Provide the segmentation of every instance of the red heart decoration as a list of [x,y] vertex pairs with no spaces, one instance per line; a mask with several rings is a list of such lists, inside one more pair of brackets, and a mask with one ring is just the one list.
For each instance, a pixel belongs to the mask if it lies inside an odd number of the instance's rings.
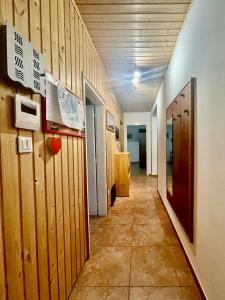
[[47,144],[49,148],[49,149],[52,153],[54,155],[58,154],[58,153],[60,150],[62,145],[61,138],[61,137],[56,138],[54,137],[48,137],[47,140]]

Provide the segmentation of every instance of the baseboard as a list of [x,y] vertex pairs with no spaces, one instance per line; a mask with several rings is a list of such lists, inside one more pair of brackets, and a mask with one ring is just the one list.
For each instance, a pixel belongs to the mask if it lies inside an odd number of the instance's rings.
[[173,228],[175,232],[177,237],[182,250],[190,268],[192,274],[194,278],[196,284],[199,290],[201,296],[203,300],[207,300],[207,298],[200,284],[196,274],[189,259],[188,255],[187,255],[184,247],[180,239],[176,229],[167,210],[165,205],[163,201],[160,193],[158,189],[158,193],[161,200],[168,216],[171,222]]

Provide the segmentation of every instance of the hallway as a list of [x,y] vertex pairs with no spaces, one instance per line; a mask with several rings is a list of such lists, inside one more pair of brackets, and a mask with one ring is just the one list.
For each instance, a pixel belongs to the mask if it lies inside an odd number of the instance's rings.
[[101,300],[105,299],[116,300],[142,300],[146,299],[157,300],[168,300],[172,299],[193,300],[201,299],[193,278],[174,231],[163,205],[157,193],[156,182],[156,177],[149,177],[141,175],[132,177],[130,197],[124,198],[117,198],[107,217],[92,217],[90,221],[91,241],[91,256],[89,261],[85,264],[71,295],[69,300]]

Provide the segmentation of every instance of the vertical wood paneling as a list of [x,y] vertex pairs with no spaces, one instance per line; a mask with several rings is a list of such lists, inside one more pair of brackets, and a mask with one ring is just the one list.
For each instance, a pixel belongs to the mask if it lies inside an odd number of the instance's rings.
[[[50,296],[49,291],[49,277],[48,260],[47,227],[47,216],[45,181],[45,159],[44,136],[41,131],[36,131],[33,133],[34,149],[34,176],[35,188],[36,210],[36,218],[37,226],[36,230],[37,234],[37,244],[38,264],[39,286],[39,295],[40,299],[49,299]],[[33,44],[36,49],[41,50],[41,6],[40,0],[29,0],[29,8],[30,38]],[[32,97],[35,101],[41,103],[41,98],[38,94]]]
[[83,217],[84,235],[84,260],[86,260],[88,255],[87,247],[87,238],[86,233],[88,229],[87,227],[88,221],[87,223],[86,217],[88,217],[87,210],[87,205],[86,203],[87,197],[85,189],[86,180],[85,179],[85,155],[84,140],[80,140],[81,142],[81,169],[82,187],[82,199],[81,197],[82,203],[82,211],[86,213],[82,213]]
[[[70,8],[70,42],[71,44],[67,46],[69,46],[71,50],[70,52],[71,56],[71,88],[74,93],[76,93],[76,63],[75,44],[75,13],[73,5],[71,3]],[[69,61],[68,55],[66,55],[66,57]]]
[[24,299],[23,268],[22,259],[21,261],[22,253],[21,221],[20,208],[20,190],[18,174],[19,174],[19,166],[18,157],[16,154],[15,142],[16,138],[14,134],[7,134],[1,133],[1,154],[2,188],[4,222],[5,246],[6,251],[5,252],[6,259],[8,295],[9,299]]
[[75,40],[76,58],[76,75],[77,91],[76,91],[79,96],[81,94],[81,90],[80,77],[81,76],[80,71],[80,53],[79,46],[80,48],[79,35],[79,19],[77,11],[75,11]]
[[[55,190],[56,217],[57,239],[57,246],[58,268],[58,275],[59,293],[60,299],[65,299],[66,292],[65,289],[65,266],[64,259],[65,261],[64,246],[64,224],[63,215],[62,192],[62,174],[61,157],[62,153],[59,151],[58,155],[54,156],[54,166],[55,186],[54,190]],[[51,38],[52,60],[52,71],[55,77],[59,79],[59,68],[60,64],[59,59],[59,46],[58,23],[58,5],[57,1],[51,0],[50,10],[51,18]]]
[[83,41],[82,30],[82,26],[83,26],[81,21],[79,17],[78,19],[78,30],[79,46],[79,55],[80,53],[79,62],[80,62],[79,67],[79,80],[80,84],[79,82],[80,87],[79,94],[80,98],[82,95],[82,81],[81,83],[83,68],[84,64],[83,59]]
[[[82,214],[83,208],[83,187],[82,168],[82,163],[80,158],[78,161],[78,172],[79,176],[78,181],[78,198],[79,204],[80,222],[80,236],[81,254],[81,264],[82,266],[85,260],[85,242],[84,223],[84,215]],[[82,156],[82,140],[80,139],[78,139],[77,147],[78,157],[81,158]]]
[[[3,227],[3,220],[2,201],[2,182],[1,173],[0,176],[0,298],[1,300],[5,300],[7,295],[6,288],[5,269],[5,263],[4,250],[4,246]],[[1,160],[0,162],[0,170],[1,168]],[[0,152],[1,154],[1,149]],[[0,146],[1,148],[1,144]]]
[[76,138],[74,138],[73,142],[74,162],[74,185],[75,205],[75,210],[76,230],[76,243],[77,263],[77,274],[79,274],[81,269],[81,240],[80,231],[81,233],[80,226],[80,216],[79,211],[80,213],[79,204],[79,182],[78,163],[78,159],[79,161],[78,154],[78,139]]
[[66,29],[65,30],[66,56],[66,71],[67,69],[66,76],[66,82],[67,86],[71,89],[71,79],[72,75],[71,62],[71,29],[70,10],[70,0],[65,0],[65,28],[62,29]]
[[[16,150],[15,143],[17,135],[17,130],[12,125],[10,117],[13,110],[13,102],[12,98],[14,94],[14,91],[1,81],[0,84],[0,94],[1,98],[0,105],[0,126],[1,134],[0,141],[1,145],[0,149],[1,153],[1,161],[2,195],[2,214],[4,230],[4,237],[5,255],[7,272],[5,276],[8,289],[7,291],[8,299],[15,299],[16,297],[20,297],[20,299],[24,299],[23,270],[23,266],[21,258],[22,254],[22,239],[21,232],[20,209],[20,189],[18,177],[19,171],[19,162]],[[14,24],[13,15],[13,6],[12,1],[7,1],[1,0],[1,8],[0,21],[3,25],[7,20]],[[5,280],[3,276],[1,280]]]
[[72,263],[71,267],[72,275],[72,280],[71,278],[72,285],[74,284],[77,277],[77,267],[76,246],[76,227],[75,208],[75,204],[74,183],[74,175],[73,168],[74,164],[73,151],[73,138],[69,136],[68,141],[68,163],[70,167],[69,168],[69,189],[70,209],[70,223],[71,243],[71,259]]
[[69,187],[69,181],[68,174],[69,176],[68,168],[69,170],[68,159],[68,150],[67,137],[63,136],[65,137],[62,137],[62,173],[63,195],[63,200],[64,222],[64,230],[65,252],[65,262],[66,284],[66,291],[67,297],[69,296],[71,289],[72,285],[71,284],[71,250],[70,229],[70,208]]
[[[47,138],[53,136],[39,131],[18,130],[14,128],[13,119],[13,98],[16,92],[32,97],[26,89],[1,81],[0,88],[0,175],[2,185],[0,187],[0,299],[39,299],[48,300],[67,299],[75,282],[88,255],[87,234],[86,194],[85,189],[85,153],[84,142],[81,138],[67,137],[62,137],[62,149],[57,156],[52,156],[46,145]],[[118,107],[112,105],[109,91],[105,77],[103,68],[77,9],[72,0],[0,0],[0,23],[4,24],[8,20],[44,54],[46,69],[63,82],[78,95],[82,97],[82,71],[105,101],[106,107],[117,117],[120,113]],[[18,135],[29,136],[33,137],[33,153],[21,155],[17,154],[16,141]],[[41,97],[33,94],[32,99],[41,103]],[[109,133],[109,140],[114,135]],[[110,168],[112,163],[109,154]]]
[[[50,299],[59,299],[58,284],[58,263],[57,258],[56,219],[55,191],[54,168],[54,159],[45,145],[45,164],[46,186],[47,214],[47,225],[48,246],[49,250],[48,254],[49,260],[49,271],[50,293]],[[41,20],[42,28],[41,26],[42,38],[42,50],[45,56],[45,62],[47,70],[50,71],[52,70],[52,58],[51,37],[51,33],[50,4],[50,0],[41,0]],[[45,141],[46,139],[52,135],[45,135]]]
[[[35,217],[36,213],[35,208],[34,185],[34,172],[33,157],[32,153],[25,155],[20,155],[20,179],[21,193],[22,217],[23,254],[24,266],[25,290],[25,294],[27,298],[39,299],[38,298],[37,259],[36,236],[36,221]],[[15,0],[14,5],[15,25],[18,29],[25,37],[29,39],[29,10],[28,12],[29,4],[27,0],[21,1]],[[19,130],[19,135],[32,137],[32,132],[25,130]]]

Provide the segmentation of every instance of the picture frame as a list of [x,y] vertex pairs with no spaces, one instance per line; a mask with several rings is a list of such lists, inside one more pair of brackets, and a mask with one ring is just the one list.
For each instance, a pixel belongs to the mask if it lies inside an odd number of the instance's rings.
[[107,130],[114,132],[115,130],[114,118],[112,114],[108,111],[106,111],[106,126]]
[[115,139],[116,141],[120,141],[120,129],[117,127],[115,127]]

